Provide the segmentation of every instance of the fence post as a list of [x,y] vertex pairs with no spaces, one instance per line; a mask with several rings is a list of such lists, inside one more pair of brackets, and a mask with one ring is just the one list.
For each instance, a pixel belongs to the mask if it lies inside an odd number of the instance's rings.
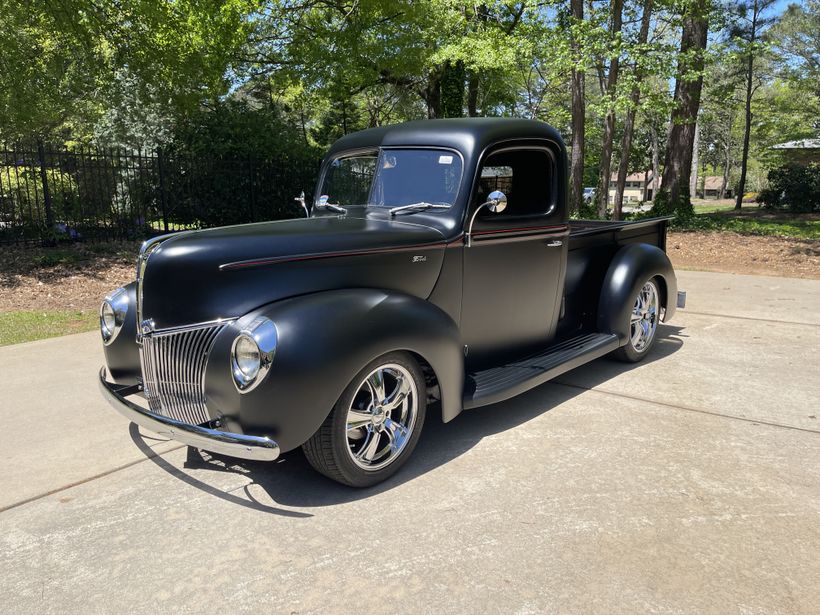
[[46,224],[50,232],[53,232],[54,224],[51,196],[49,188],[45,164],[45,158],[44,147],[42,141],[38,140],[37,144],[38,156],[40,168],[40,173],[43,190],[44,204],[46,220]]
[[164,157],[162,147],[157,148],[158,169],[160,185],[160,198],[164,232],[168,233],[167,202],[167,197],[165,183]]

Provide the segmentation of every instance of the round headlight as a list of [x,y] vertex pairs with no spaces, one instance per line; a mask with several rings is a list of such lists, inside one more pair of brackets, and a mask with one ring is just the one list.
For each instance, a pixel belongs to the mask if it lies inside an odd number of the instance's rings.
[[261,364],[261,358],[259,348],[255,341],[250,337],[242,334],[238,339],[235,347],[234,358],[238,369],[246,379],[253,380],[258,374]]
[[241,393],[248,393],[261,383],[265,378],[271,367],[277,344],[278,336],[276,327],[272,321],[265,317],[257,317],[244,326],[234,340],[231,351],[231,364],[232,374],[236,388]]
[[102,336],[107,341],[110,339],[114,332],[116,325],[116,316],[113,308],[109,302],[106,301],[102,304],[100,320]]
[[125,321],[129,305],[128,293],[125,288],[120,288],[115,291],[106,297],[101,306],[100,311],[100,328],[103,341],[106,345],[110,344],[115,339],[122,328]]

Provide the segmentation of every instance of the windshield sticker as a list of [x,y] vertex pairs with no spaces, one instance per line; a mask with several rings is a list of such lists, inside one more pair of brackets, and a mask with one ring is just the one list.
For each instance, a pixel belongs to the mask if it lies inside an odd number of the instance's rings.
[[441,155],[438,160],[439,164],[443,164],[448,165],[452,164],[453,160],[453,156],[451,155]]

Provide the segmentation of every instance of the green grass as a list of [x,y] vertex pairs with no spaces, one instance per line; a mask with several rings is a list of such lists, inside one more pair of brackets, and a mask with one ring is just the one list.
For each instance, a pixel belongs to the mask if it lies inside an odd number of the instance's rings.
[[730,215],[722,213],[696,215],[694,219],[678,226],[679,230],[728,231],[746,235],[769,236],[815,240],[820,238],[820,219],[799,218],[795,216],[771,217],[758,216]]
[[58,311],[19,311],[0,313],[0,346],[14,344],[92,330],[98,327],[98,314],[94,311],[60,310]]
[[693,201],[694,210],[696,214],[704,214],[728,211],[734,209],[734,203],[700,201],[698,202]]

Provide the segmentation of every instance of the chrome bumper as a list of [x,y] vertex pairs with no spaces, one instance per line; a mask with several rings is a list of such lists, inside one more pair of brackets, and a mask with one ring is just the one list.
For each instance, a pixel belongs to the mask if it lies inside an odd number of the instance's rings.
[[239,458],[262,461],[272,461],[278,458],[280,452],[278,444],[270,438],[219,431],[186,423],[154,413],[131,402],[118,393],[118,385],[106,381],[106,370],[102,367],[99,377],[99,385],[104,397],[114,409],[134,423],[160,435],[202,450]]

